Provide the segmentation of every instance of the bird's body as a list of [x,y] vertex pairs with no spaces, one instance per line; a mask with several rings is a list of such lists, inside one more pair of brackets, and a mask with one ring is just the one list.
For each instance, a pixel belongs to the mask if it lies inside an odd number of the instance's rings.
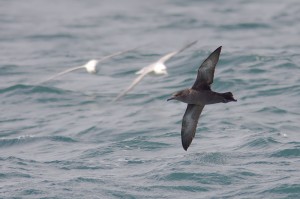
[[209,90],[202,90],[186,89],[176,93],[175,95],[180,95],[175,99],[177,100],[188,104],[203,105],[203,106],[206,105],[218,103],[224,103],[229,102],[227,101],[231,99],[228,99],[227,95],[231,95],[228,93],[219,93]]
[[167,68],[164,63],[158,62],[156,62],[152,64],[147,67],[143,68],[135,73],[139,75],[140,75],[144,73],[152,73],[158,75],[163,75],[167,74],[166,68],[167,70]]
[[88,73],[92,74],[96,74],[98,72],[97,68],[97,64],[99,64],[99,63],[114,57],[131,51],[136,49],[139,47],[135,47],[124,51],[120,51],[116,53],[111,54],[103,57],[99,59],[94,59],[90,60],[86,63],[83,65],[75,67],[73,67],[69,69],[63,71],[50,77],[49,78],[38,83],[39,84],[45,83],[49,81],[57,78],[61,76],[76,70],[85,69]]
[[88,73],[93,74],[97,73],[97,69],[96,67],[99,61],[100,60],[96,60],[95,59],[88,61],[84,66],[84,67]]
[[212,91],[210,86],[213,82],[215,67],[219,59],[220,54],[221,50],[221,46],[212,53],[209,56],[200,66],[198,70],[197,78],[192,88],[182,90],[173,94],[168,100],[177,100],[188,104],[184,115],[182,121],[182,129],[181,131],[182,145],[185,150],[187,150],[191,143],[195,135],[196,130],[198,121],[201,113],[205,105],[213,104],[218,103],[227,103],[232,101],[236,101],[233,97],[232,92],[219,93]]
[[188,48],[197,43],[197,41],[193,41],[185,46],[179,50],[169,53],[164,56],[157,61],[143,68],[137,72],[135,73],[139,75],[129,86],[114,99],[114,101],[116,101],[126,94],[131,90],[148,74],[153,73],[157,75],[164,75],[168,74],[167,72],[167,68],[164,63],[174,56]]

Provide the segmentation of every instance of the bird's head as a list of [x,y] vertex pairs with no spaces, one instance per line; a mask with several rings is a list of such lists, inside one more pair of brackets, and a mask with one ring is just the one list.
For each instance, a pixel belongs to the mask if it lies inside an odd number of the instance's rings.
[[167,75],[168,73],[167,74],[167,69],[165,65],[164,64],[159,62],[160,63],[156,63],[154,67],[154,73],[160,75]]
[[190,92],[186,89],[187,90],[182,90],[175,93],[171,96],[172,97],[166,100],[168,101],[173,100],[184,101],[184,100],[189,93]]
[[86,68],[87,72],[93,74],[97,73],[97,69],[96,67],[98,63],[98,62],[99,61],[94,59],[89,61],[83,66]]

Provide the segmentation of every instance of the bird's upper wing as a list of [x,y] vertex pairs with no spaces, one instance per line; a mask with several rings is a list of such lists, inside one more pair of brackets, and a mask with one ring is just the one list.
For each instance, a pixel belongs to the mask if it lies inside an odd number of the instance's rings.
[[159,62],[163,63],[167,61],[171,58],[177,54],[178,54],[178,51],[174,51],[174,52],[169,53],[164,56],[157,61],[158,62]]
[[184,46],[184,47],[177,51],[172,52],[166,55],[161,58],[156,62],[144,68],[137,72],[137,74],[140,74],[132,83],[128,88],[117,96],[114,100],[115,102],[127,93],[134,88],[134,86],[140,82],[146,75],[154,70],[154,68],[155,64],[159,63],[163,63],[168,60],[172,57],[193,45],[198,42],[196,41],[194,41],[190,43]]
[[190,47],[198,42],[198,40],[196,40],[187,44],[179,50],[178,49],[178,53],[179,53]]
[[188,48],[197,43],[197,39],[196,41],[194,41],[186,45],[182,48],[179,50],[169,53],[158,60],[158,62],[164,63],[165,62],[177,54],[183,51]]
[[74,67],[61,72],[57,74],[52,76],[45,80],[38,83],[39,84],[41,84],[47,82],[56,78],[65,74],[79,69],[84,68],[84,66],[77,66],[79,67]]
[[208,57],[201,65],[198,70],[197,78],[193,86],[192,85],[192,89],[196,90],[205,89],[210,89],[210,86],[213,82],[215,67],[218,62],[222,46],[219,46],[215,51],[211,53]]
[[187,108],[183,117],[182,124],[181,136],[182,140],[182,145],[185,151],[186,150],[187,150],[191,143],[195,135],[197,124],[201,113],[204,107],[205,106],[199,105],[189,104],[188,103]]
[[128,88],[119,94],[114,100],[115,101],[119,100],[121,97],[125,95],[135,87],[146,75],[152,71],[153,71],[153,69],[152,65],[148,65],[150,66],[145,67],[143,71],[142,69],[142,73],[136,78],[134,80],[128,87]]
[[126,50],[117,52],[103,57],[97,60],[100,62],[102,62],[108,59],[112,58],[116,56],[121,55],[126,53],[137,49],[141,47],[139,46],[137,47],[131,48]]

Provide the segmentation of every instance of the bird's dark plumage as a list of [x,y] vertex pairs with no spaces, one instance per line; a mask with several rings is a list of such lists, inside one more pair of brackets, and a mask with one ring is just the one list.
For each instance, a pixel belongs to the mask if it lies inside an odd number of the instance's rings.
[[175,93],[169,100],[175,99],[187,103],[188,105],[182,120],[182,128],[181,132],[182,144],[184,150],[187,150],[191,143],[195,135],[196,130],[199,118],[202,111],[205,105],[219,103],[225,103],[235,101],[231,92],[222,93],[218,93],[211,90],[210,86],[213,82],[215,68],[218,62],[221,51],[222,46],[219,47],[208,56],[208,57],[199,67],[196,80],[191,89],[186,89]]
[[210,91],[210,85],[213,83],[214,73],[216,65],[218,62],[221,51],[222,46],[221,46],[218,48],[212,53],[209,56],[201,65],[198,70],[198,72],[196,80],[193,86],[192,85],[192,89],[196,90],[207,89],[209,88]]
[[199,105],[189,104],[188,103],[187,108],[183,117],[182,124],[181,136],[182,140],[182,145],[185,151],[186,150],[187,150],[191,143],[195,135],[197,124],[201,113],[204,107],[204,104],[203,106]]

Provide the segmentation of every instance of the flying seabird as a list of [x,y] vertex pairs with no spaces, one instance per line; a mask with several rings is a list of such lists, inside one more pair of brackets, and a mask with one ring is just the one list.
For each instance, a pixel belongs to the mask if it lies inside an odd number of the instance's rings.
[[52,76],[45,80],[38,83],[41,84],[57,78],[58,77],[70,72],[81,69],[86,69],[87,72],[91,74],[96,74],[98,70],[97,69],[96,67],[98,63],[100,63],[106,60],[122,54],[132,51],[140,47],[137,47],[133,48],[123,51],[116,52],[116,53],[105,56],[99,59],[95,59],[89,60],[86,64],[79,66],[68,69],[57,74]]
[[134,80],[126,89],[117,96],[114,100],[115,101],[119,100],[121,97],[125,95],[135,87],[147,74],[152,73],[159,75],[165,75],[169,73],[167,73],[167,69],[164,63],[174,56],[188,48],[197,43],[197,41],[192,41],[194,42],[189,43],[179,50],[175,51],[172,52],[167,54],[155,62],[147,66],[136,72],[139,76],[135,79]]
[[233,96],[231,92],[219,93],[212,91],[210,86],[213,82],[215,67],[218,62],[222,46],[221,46],[212,53],[209,56],[201,65],[198,70],[197,78],[192,88],[182,90],[173,94],[168,100],[177,100],[188,104],[184,115],[182,121],[182,127],[181,131],[182,145],[185,151],[187,150],[191,143],[195,135],[197,124],[201,113],[205,105],[219,103],[227,103],[233,101],[237,101]]

